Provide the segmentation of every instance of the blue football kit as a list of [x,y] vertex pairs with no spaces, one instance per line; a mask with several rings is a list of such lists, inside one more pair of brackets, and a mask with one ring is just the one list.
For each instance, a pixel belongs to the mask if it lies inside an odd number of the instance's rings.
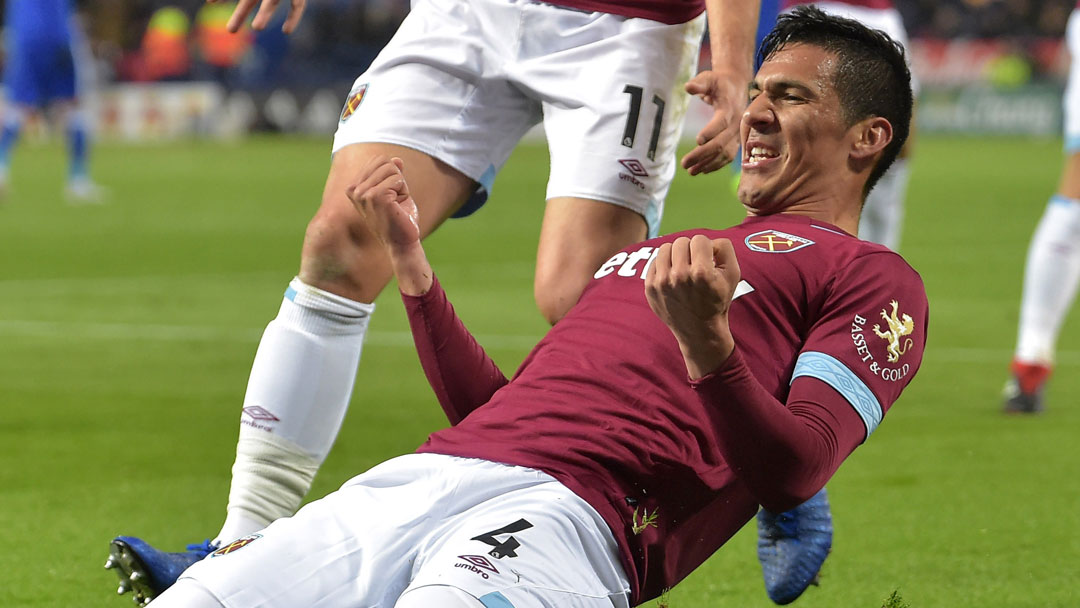
[[70,0],[8,0],[5,11],[6,41],[6,62],[4,70],[4,83],[8,99],[14,103],[31,106],[41,106],[55,100],[74,99],[77,91],[75,60],[73,49],[72,5]]

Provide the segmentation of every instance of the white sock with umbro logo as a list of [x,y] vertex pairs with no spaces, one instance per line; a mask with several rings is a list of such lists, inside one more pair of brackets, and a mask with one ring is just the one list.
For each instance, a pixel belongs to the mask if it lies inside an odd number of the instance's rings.
[[363,340],[374,305],[354,301],[310,286],[295,277],[290,284],[276,318],[268,324],[260,342],[251,371],[245,398],[226,521],[216,540],[227,542],[260,529],[275,519],[292,515],[309,489],[315,473],[326,457],[339,431],[351,396]]

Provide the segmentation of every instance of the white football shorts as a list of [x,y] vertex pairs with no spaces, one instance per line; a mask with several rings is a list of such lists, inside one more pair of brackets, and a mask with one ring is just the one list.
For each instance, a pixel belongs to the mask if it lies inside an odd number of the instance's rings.
[[467,215],[482,206],[496,174],[522,136],[542,121],[547,136],[551,160],[546,197],[580,197],[626,206],[643,216],[655,236],[669,186],[676,170],[676,150],[689,99],[683,88],[696,71],[705,20],[704,13],[688,23],[669,25],[645,19],[574,10],[528,0],[414,0],[410,14],[367,71],[356,80],[345,104],[332,150],[357,142],[384,142],[410,147],[443,161],[481,184],[477,195],[455,215]]
[[[829,14],[855,20],[870,28],[882,31],[896,41],[900,43],[905,50],[909,66],[911,61],[909,40],[901,15],[896,9],[877,9],[837,2],[815,2],[814,5]],[[913,95],[917,98],[919,90],[919,84],[917,78],[912,73],[912,85]]]
[[227,607],[392,608],[399,597],[412,589],[434,585],[454,587],[476,598],[487,608],[628,608],[629,584],[618,559],[618,549],[607,525],[590,506],[549,475],[533,469],[434,454],[412,454],[389,460],[350,480],[337,491],[302,508],[294,517],[278,520],[260,532],[227,545],[185,571],[180,580],[192,580]]
[[1071,61],[1070,68],[1063,100],[1065,151],[1071,154],[1080,152],[1080,10],[1074,10],[1069,17],[1067,24],[1065,38]]

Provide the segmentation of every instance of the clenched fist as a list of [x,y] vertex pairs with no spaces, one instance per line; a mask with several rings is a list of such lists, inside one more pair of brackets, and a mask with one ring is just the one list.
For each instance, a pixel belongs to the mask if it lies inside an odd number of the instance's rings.
[[653,311],[671,330],[680,345],[690,377],[697,379],[710,373],[727,360],[735,346],[728,324],[728,312],[741,275],[733,246],[728,239],[711,239],[699,234],[691,238],[681,237],[660,247],[645,279],[646,296]]

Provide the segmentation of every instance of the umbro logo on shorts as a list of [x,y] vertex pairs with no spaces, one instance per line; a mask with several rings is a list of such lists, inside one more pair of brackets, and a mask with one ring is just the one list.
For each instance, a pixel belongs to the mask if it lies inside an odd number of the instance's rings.
[[637,178],[649,177],[649,174],[641,162],[635,159],[630,158],[626,159],[621,159],[618,161],[629,173],[620,172],[618,175],[619,179],[632,184],[642,191],[646,191],[646,185]]
[[618,161],[624,167],[633,175],[637,177],[648,177],[649,174],[641,162],[635,159],[622,159]]
[[499,574],[498,570],[486,557],[478,555],[459,555],[458,559],[463,560],[468,563],[457,562],[454,567],[465,569],[476,573],[480,575],[485,579],[490,578],[488,572],[495,574]]

